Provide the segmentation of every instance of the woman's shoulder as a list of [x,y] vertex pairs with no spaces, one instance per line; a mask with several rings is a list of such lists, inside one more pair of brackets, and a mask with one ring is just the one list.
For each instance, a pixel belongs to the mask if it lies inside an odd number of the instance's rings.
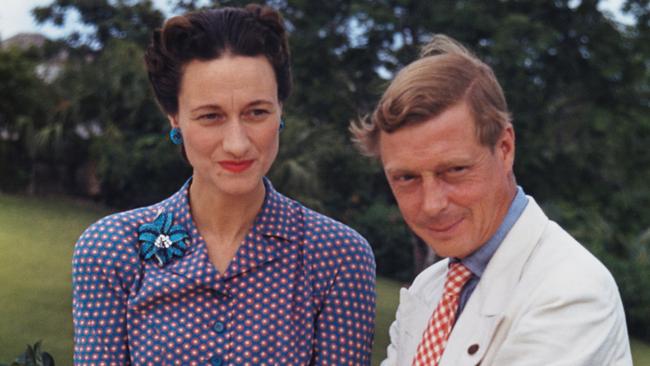
[[88,261],[108,263],[119,262],[139,262],[138,247],[138,230],[141,225],[153,221],[162,208],[163,201],[152,205],[114,213],[100,219],[89,226],[81,235],[75,244],[74,259],[84,258]]
[[345,238],[354,239],[365,242],[365,238],[359,234],[356,230],[345,224],[331,217],[304,206],[302,207],[305,229],[309,234],[322,235],[333,238]]
[[321,251],[327,248],[345,252],[358,252],[368,256],[374,257],[368,241],[354,229],[347,225],[333,218],[301,205],[303,216],[303,239],[305,247]]
[[79,238],[75,245],[73,257],[73,274],[78,275],[86,273],[112,273],[120,278],[133,278],[139,267],[140,260],[137,248],[137,229],[140,224],[145,221],[151,210],[147,208],[139,208],[131,210],[112,214],[102,218],[88,227]]
[[82,234],[77,242],[77,246],[99,246],[108,249],[118,244],[131,243],[137,243],[138,237],[138,230],[143,224],[152,222],[161,212],[170,212],[175,215],[179,215],[186,210],[184,196],[187,183],[180,190],[169,197],[159,202],[150,205],[114,213],[104,217],[89,226]]
[[117,280],[125,290],[136,283],[144,262],[140,253],[141,243],[141,230],[147,223],[149,228],[163,212],[175,217],[187,211],[181,192],[152,205],[115,213],[104,217],[89,226],[81,235],[75,245],[73,257],[73,277],[80,281],[93,277],[104,278],[110,281]]
[[286,231],[291,233],[290,237],[301,237],[303,249],[308,251],[316,248],[333,247],[368,250],[370,248],[366,239],[355,230],[341,222],[307,207],[297,200],[290,198],[275,190],[268,180],[264,181],[270,192],[264,205],[263,212],[264,220],[278,223],[276,228],[280,231]]
[[105,216],[89,226],[81,235],[79,242],[87,242],[118,241],[136,236],[138,227],[147,221],[151,221],[151,217],[156,215],[158,205],[153,205],[115,213]]
[[96,281],[107,281],[126,290],[131,288],[133,284],[137,283],[136,279],[141,267],[141,263],[137,247],[137,229],[141,223],[145,221],[152,211],[151,206],[112,214],[102,218],[88,227],[82,234],[75,245],[72,261],[73,273],[73,280],[79,285]]
[[358,290],[362,288],[367,290],[368,298],[375,296],[369,294],[373,292],[376,266],[373,252],[367,240],[354,229],[335,219],[301,205],[302,219],[302,236],[301,247],[306,268],[313,286],[318,301],[324,301],[324,297],[336,293],[328,291],[336,284],[342,289],[347,288]]

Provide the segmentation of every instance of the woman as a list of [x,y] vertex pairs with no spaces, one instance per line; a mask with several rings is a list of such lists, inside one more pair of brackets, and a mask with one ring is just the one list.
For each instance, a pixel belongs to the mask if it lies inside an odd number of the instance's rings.
[[184,155],[193,168],[193,176],[175,195],[155,205],[112,215],[90,226],[77,242],[73,262],[75,346],[75,364],[234,365],[369,365],[374,322],[374,258],[366,241],[353,230],[278,193],[264,176],[277,156],[283,103],[289,95],[291,84],[287,36],[280,15],[269,7],[250,5],[243,9],[229,8],[192,13],[170,19],[154,36],[145,57],[150,79],[158,101],[172,126],[171,139],[182,146]]

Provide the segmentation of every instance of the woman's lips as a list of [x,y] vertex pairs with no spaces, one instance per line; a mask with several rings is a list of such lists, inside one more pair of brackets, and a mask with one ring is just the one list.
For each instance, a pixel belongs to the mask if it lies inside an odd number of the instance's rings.
[[247,169],[253,164],[254,160],[245,160],[241,161],[219,161],[218,164],[225,169],[231,172],[235,173],[239,173]]

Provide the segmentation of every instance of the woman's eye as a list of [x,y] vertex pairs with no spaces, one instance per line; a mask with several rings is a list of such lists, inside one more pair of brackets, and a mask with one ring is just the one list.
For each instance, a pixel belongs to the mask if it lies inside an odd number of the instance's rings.
[[244,114],[250,119],[256,120],[260,120],[266,118],[270,113],[271,112],[265,109],[251,109]]
[[216,113],[207,113],[199,116],[197,119],[201,120],[205,120],[209,121],[211,120],[215,120],[220,116]]

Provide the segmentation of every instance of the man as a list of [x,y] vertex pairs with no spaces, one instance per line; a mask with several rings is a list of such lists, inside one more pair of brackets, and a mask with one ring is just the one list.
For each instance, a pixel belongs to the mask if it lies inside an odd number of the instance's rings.
[[627,365],[632,364],[623,309],[617,287],[610,273],[600,262],[554,222],[549,220],[532,197],[526,196],[516,183],[513,168],[515,153],[515,135],[503,93],[491,69],[459,44],[445,36],[436,36],[425,49],[421,58],[404,68],[391,83],[370,118],[351,127],[356,143],[365,153],[380,159],[390,186],[406,222],[438,255],[448,257],[423,271],[408,290],[402,288],[396,318],[390,329],[391,343],[383,366],[396,365]]

